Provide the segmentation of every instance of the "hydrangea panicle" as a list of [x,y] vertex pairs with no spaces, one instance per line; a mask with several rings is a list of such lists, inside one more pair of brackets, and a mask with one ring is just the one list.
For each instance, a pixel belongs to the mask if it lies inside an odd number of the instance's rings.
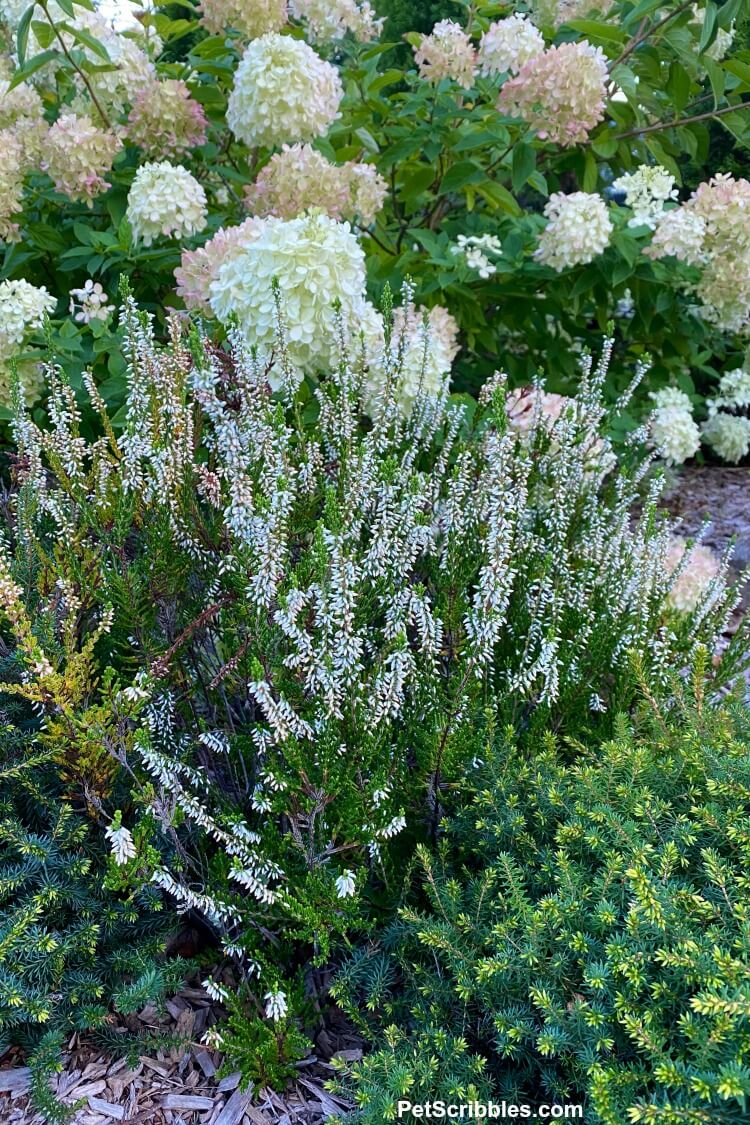
[[544,208],[544,214],[549,222],[542,233],[534,256],[541,262],[559,272],[574,266],[588,263],[602,253],[608,245],[614,228],[604,200],[598,194],[578,192],[567,195],[553,192]]
[[131,225],[135,240],[149,246],[159,237],[183,237],[198,233],[204,229],[207,221],[207,202],[204,189],[190,172],[182,166],[163,161],[145,163],[138,168],[128,195],[126,216]]
[[237,139],[252,147],[261,145],[270,149],[286,143],[307,142],[324,135],[338,115],[343,89],[337,68],[322,59],[307,43],[271,32],[248,44],[235,74],[233,87],[229,97],[226,118],[228,126]]
[[418,46],[414,48],[415,57],[420,77],[429,82],[436,84],[445,79],[449,79],[468,90],[474,85],[476,69],[476,52],[470,38],[459,24],[451,20],[443,20],[435,25],[431,33],[423,36]]
[[609,78],[606,59],[601,48],[595,48],[585,40],[554,46],[528,59],[520,68],[517,75],[506,82],[501,89],[498,107],[503,113],[520,118],[536,130],[539,137],[564,147],[585,142],[590,132],[603,118]]

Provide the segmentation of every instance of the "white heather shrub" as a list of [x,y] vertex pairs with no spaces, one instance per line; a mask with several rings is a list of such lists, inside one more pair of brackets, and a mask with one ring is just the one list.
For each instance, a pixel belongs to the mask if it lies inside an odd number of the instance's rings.
[[227,109],[227,124],[235,137],[250,146],[262,145],[272,148],[286,143],[307,142],[324,135],[338,115],[343,89],[337,69],[323,59],[305,42],[271,32],[254,41],[246,48],[235,74]]
[[269,1019],[280,1019],[295,990],[281,976],[293,942],[307,942],[323,960],[334,937],[357,926],[367,883],[378,883],[441,818],[443,788],[465,772],[476,752],[475,721],[478,707],[500,727],[603,727],[634,699],[630,657],[636,651],[651,682],[665,682],[699,644],[711,645],[735,603],[724,580],[725,559],[692,614],[669,608],[671,528],[654,513],[659,481],[651,483],[641,516],[631,514],[649,459],[626,472],[613,467],[602,396],[611,342],[598,366],[583,358],[580,395],[518,433],[509,426],[503,377],[488,384],[474,419],[440,387],[417,396],[406,414],[397,400],[401,344],[383,345],[378,407],[364,423],[361,398],[373,373],[343,349],[323,383],[298,382],[284,337],[252,353],[237,330],[229,353],[172,322],[170,347],[156,346],[149,322],[127,298],[125,319],[128,389],[124,429],[116,436],[91,379],[86,384],[105,431],[100,439],[83,437],[78,404],[60,369],[49,368],[51,428],[43,430],[18,406],[14,426],[19,458],[13,541],[0,551],[0,600],[28,672],[18,691],[35,704],[71,761],[86,760],[89,777],[125,770],[133,798],[127,808],[112,808],[110,782],[96,791],[113,831],[117,877],[128,883],[156,882],[182,909],[201,913],[260,996],[285,994],[269,1006]]

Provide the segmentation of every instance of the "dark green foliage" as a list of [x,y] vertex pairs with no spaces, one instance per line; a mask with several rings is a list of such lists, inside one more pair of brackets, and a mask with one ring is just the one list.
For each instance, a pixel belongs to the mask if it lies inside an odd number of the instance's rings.
[[351,1120],[374,1123],[386,1120],[399,1095],[455,1098],[473,1074],[478,1090],[518,1101],[585,1102],[587,1122],[669,1124],[746,1121],[750,1096],[750,729],[746,707],[730,705],[712,712],[699,697],[698,704],[651,712],[634,727],[622,718],[612,741],[590,749],[545,738],[532,752],[519,750],[510,737],[500,740],[475,779],[471,802],[448,826],[438,858],[420,852],[425,904],[407,907],[381,947],[353,960],[340,977],[335,992],[372,1029],[378,1050],[353,1070],[362,1109]]
[[[148,888],[125,899],[103,890],[107,859],[101,848],[95,845],[89,817],[75,806],[75,795],[64,787],[50,753],[35,740],[29,713],[20,713],[17,703],[2,709],[4,722],[0,729],[0,1034],[4,1045],[17,1044],[30,1050],[35,1102],[54,1120],[64,1115],[49,1092],[48,1077],[57,1065],[60,1048],[71,1032],[107,1026],[112,1009],[130,1013],[173,992],[185,975],[185,962],[158,960],[170,920],[158,913],[160,898]],[[10,661],[5,661],[4,678],[8,677]]]

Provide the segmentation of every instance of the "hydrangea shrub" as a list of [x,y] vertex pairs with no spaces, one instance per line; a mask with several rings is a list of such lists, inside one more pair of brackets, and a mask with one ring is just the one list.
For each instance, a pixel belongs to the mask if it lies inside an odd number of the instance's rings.
[[[711,129],[724,129],[742,144],[749,124],[744,106],[750,75],[734,36],[741,0],[693,5],[534,3],[504,10],[486,0],[437,11],[432,29],[408,32],[399,47],[383,37],[406,16],[356,0],[235,3],[209,0],[197,10],[155,7],[126,31],[116,31],[100,13],[72,0],[25,8],[8,0],[0,9],[9,36],[0,124],[5,141],[0,200],[0,234],[5,236],[4,275],[50,289],[57,300],[54,341],[80,391],[82,370],[91,365],[108,404],[122,406],[125,378],[111,324],[65,320],[70,294],[92,281],[112,299],[120,274],[127,273],[137,297],[162,319],[191,294],[181,278],[200,273],[200,312],[217,315],[205,295],[220,265],[246,237],[248,219],[294,224],[316,209],[345,229],[320,250],[320,270],[337,269],[329,257],[345,241],[348,222],[364,253],[368,302],[412,277],[420,303],[447,308],[460,327],[460,349],[452,366],[456,388],[474,394],[500,365],[515,383],[529,383],[540,364],[555,367],[558,392],[574,389],[580,336],[619,317],[620,355],[632,362],[648,350],[654,355],[650,389],[674,388],[688,395],[701,423],[719,375],[742,364],[748,317],[747,180],[710,166],[694,195],[682,186],[683,169],[708,163]],[[218,317],[238,316],[249,339],[263,335],[267,315],[240,279]],[[713,421],[705,437],[707,448],[735,457],[744,449],[742,423]],[[267,267],[274,275],[307,267],[287,253],[297,235],[274,226]],[[623,364],[611,376],[614,391],[621,389]]]

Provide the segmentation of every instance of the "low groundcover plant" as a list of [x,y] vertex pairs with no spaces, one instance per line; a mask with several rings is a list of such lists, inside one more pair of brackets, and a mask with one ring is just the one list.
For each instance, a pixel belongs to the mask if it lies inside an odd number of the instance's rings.
[[449,823],[437,856],[420,847],[418,865],[422,889],[375,945],[358,951],[338,977],[333,993],[373,1037],[373,1053],[352,1067],[341,1088],[354,1092],[359,1107],[348,1120],[371,1124],[395,1119],[398,1099],[583,1104],[585,1121],[605,1125],[673,1125],[746,1121],[750,1082],[748,1051],[750,984],[748,845],[750,838],[750,731],[745,705],[707,706],[699,691],[697,704],[652,705],[634,722],[620,715],[610,739],[585,745],[547,735],[532,749],[522,749],[511,730],[488,737],[484,762],[469,781],[466,804]]

